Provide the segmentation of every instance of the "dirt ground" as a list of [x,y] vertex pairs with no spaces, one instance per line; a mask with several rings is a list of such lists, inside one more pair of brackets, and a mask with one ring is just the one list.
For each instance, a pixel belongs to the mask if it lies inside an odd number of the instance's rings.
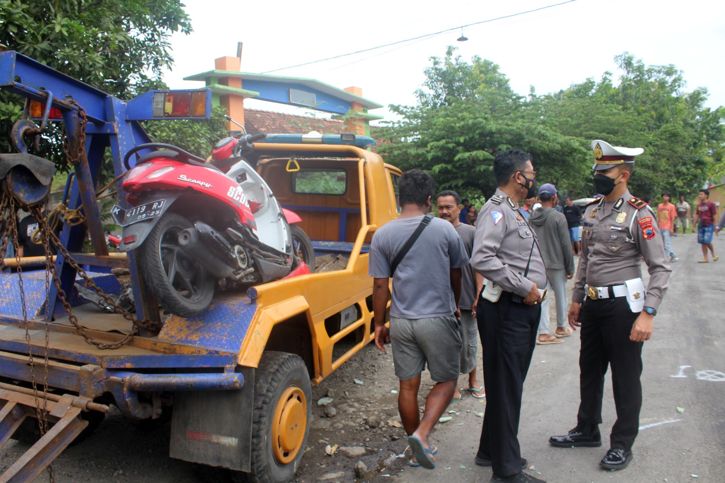
[[[318,386],[313,387],[313,415],[307,449],[297,474],[297,482],[332,481],[387,481],[399,474],[407,463],[401,456],[407,445],[397,411],[397,380],[394,374],[390,347],[383,355],[373,345],[369,345]],[[233,481],[226,472],[168,458],[170,423],[138,424],[130,423],[114,410],[95,432],[83,441],[67,449],[53,464],[55,482],[158,482]],[[470,397],[450,405],[452,424],[461,413],[482,414],[486,402]],[[11,440],[0,456],[0,473],[10,466],[29,446]],[[420,394],[427,394],[432,383],[425,375]],[[38,481],[49,481],[46,474]],[[465,378],[461,376],[461,385],[465,384]]]

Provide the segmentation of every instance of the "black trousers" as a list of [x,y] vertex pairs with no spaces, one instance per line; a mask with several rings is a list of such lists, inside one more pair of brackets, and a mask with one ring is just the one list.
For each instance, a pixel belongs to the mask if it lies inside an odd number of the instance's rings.
[[478,456],[492,460],[493,473],[502,477],[515,475],[521,472],[521,457],[519,443],[517,438],[521,406],[523,385],[531,360],[536,340],[536,335],[540,314],[540,305],[528,305],[512,302],[510,293],[504,292],[497,303],[492,303],[483,299],[478,304],[477,319],[483,350],[484,379],[487,401],[478,452]]
[[632,313],[625,297],[609,299],[586,300],[582,308],[581,317],[581,345],[579,361],[580,369],[580,393],[581,401],[578,413],[578,427],[584,431],[594,431],[602,421],[601,414],[604,383],[608,365],[611,365],[613,389],[617,418],[610,435],[610,444],[612,448],[621,448],[630,450],[638,433],[640,408],[642,403],[642,392],[640,378],[643,366],[641,356],[643,343],[629,341],[630,331],[639,313]]

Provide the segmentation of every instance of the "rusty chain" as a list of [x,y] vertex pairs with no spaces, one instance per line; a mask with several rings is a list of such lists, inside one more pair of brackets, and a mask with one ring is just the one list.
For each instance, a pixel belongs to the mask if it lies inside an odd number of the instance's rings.
[[[0,253],[4,255],[10,241],[13,245],[17,267],[18,283],[22,316],[25,333],[24,334],[28,352],[28,363],[30,367],[31,383],[33,393],[35,413],[41,438],[49,429],[47,418],[48,371],[49,335],[48,321],[46,320],[44,325],[43,378],[43,397],[39,396],[38,386],[36,378],[36,367],[30,331],[30,325],[28,317],[22,269],[20,262],[18,228],[15,218],[18,208],[15,197],[11,193],[6,184],[2,194],[0,222],[4,225],[3,239]],[[50,481],[55,482],[52,465],[47,468]],[[46,293],[48,293],[49,284],[47,271],[46,274]],[[48,254],[46,250],[46,259]]]

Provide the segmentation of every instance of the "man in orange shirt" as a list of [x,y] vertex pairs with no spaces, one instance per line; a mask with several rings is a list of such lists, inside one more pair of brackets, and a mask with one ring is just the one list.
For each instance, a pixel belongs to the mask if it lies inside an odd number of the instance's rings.
[[665,254],[670,257],[671,262],[677,261],[679,260],[672,248],[672,232],[677,213],[675,205],[670,202],[671,198],[669,193],[664,193],[662,196],[664,201],[658,205],[657,209],[658,225],[663,238]]

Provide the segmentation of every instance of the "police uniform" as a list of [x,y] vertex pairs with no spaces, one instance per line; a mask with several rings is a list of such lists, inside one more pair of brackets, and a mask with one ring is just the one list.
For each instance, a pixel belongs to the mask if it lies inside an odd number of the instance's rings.
[[[580,369],[580,405],[577,418],[577,427],[565,435],[552,437],[550,441],[553,446],[601,446],[598,425],[602,422],[601,413],[604,380],[608,365],[611,365],[613,389],[617,418],[610,435],[610,448],[624,450],[622,464],[605,465],[609,452],[601,464],[611,469],[626,466],[631,458],[631,448],[638,432],[642,393],[640,379],[642,368],[641,352],[644,343],[629,340],[632,325],[643,310],[655,315],[665,293],[671,271],[653,210],[644,202],[634,197],[627,191],[617,200],[608,202],[601,198],[586,207],[582,220],[582,248],[572,298],[573,303],[583,303],[580,313],[581,330]],[[594,170],[605,170],[621,164],[634,164],[634,157],[644,151],[640,148],[621,148],[599,140],[592,143],[596,160]],[[646,263],[650,277],[646,288],[641,277],[641,259]]]
[[533,352],[540,313],[540,305],[527,305],[522,302],[534,284],[543,289],[546,285],[545,267],[533,232],[518,210],[518,205],[499,189],[485,204],[478,217],[471,264],[487,281],[477,309],[478,328],[483,348],[483,363],[487,403],[476,462],[482,465],[491,464],[495,475],[505,477],[519,474],[522,468],[520,449],[517,437],[523,385]]

